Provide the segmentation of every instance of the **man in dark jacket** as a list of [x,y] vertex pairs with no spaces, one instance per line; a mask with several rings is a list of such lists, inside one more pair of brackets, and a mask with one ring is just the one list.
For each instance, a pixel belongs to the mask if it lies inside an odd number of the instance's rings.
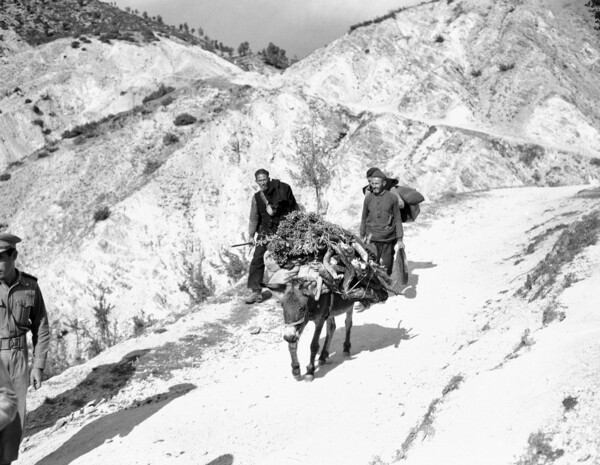
[[385,189],[386,176],[378,168],[372,173],[370,182],[371,192],[365,195],[361,220],[360,237],[370,237],[371,242],[375,245],[377,252],[376,260],[384,266],[388,275],[392,274],[393,265],[396,248],[402,246],[403,230],[400,211],[397,196]]
[[[258,241],[269,235],[276,233],[280,221],[289,213],[298,208],[296,200],[289,185],[276,179],[270,179],[268,170],[260,169],[255,172],[256,183],[259,185],[260,189],[252,198],[249,226],[249,239]],[[251,304],[262,301],[262,289],[260,283],[262,282],[265,268],[264,257],[266,250],[266,245],[256,243],[253,258],[250,264],[248,280],[248,288],[252,290],[251,295],[245,299],[246,303]]]

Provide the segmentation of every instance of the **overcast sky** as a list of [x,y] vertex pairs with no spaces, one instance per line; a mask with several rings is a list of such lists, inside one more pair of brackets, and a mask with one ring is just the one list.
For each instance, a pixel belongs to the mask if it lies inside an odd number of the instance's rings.
[[252,50],[256,52],[266,47],[270,41],[286,50],[287,56],[291,58],[296,54],[301,59],[312,51],[329,43],[345,33],[350,25],[384,14],[393,9],[417,3],[423,0],[115,0],[120,8],[130,7],[139,10],[140,14],[145,11],[151,16],[161,15],[165,23],[176,26],[186,21],[190,28],[202,28],[206,35],[236,49],[241,42],[248,41]]

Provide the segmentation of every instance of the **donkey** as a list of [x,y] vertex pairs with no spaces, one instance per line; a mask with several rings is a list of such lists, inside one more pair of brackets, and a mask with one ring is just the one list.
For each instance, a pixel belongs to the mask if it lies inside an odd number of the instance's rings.
[[322,293],[316,300],[314,292],[314,285],[307,281],[300,279],[293,279],[285,284],[262,284],[273,292],[273,296],[282,304],[285,324],[283,337],[288,344],[292,362],[292,375],[299,380],[301,372],[297,354],[298,341],[309,320],[315,322],[315,330],[310,347],[311,351],[310,359],[305,377],[305,381],[313,381],[315,369],[314,361],[319,348],[319,339],[324,323],[327,322],[327,332],[324,344],[319,359],[319,364],[325,364],[329,355],[329,350],[336,327],[335,316],[346,313],[345,325],[346,329],[346,334],[343,346],[343,352],[345,356],[349,356],[351,347],[350,338],[352,325],[353,301],[344,300],[340,295],[333,293]]

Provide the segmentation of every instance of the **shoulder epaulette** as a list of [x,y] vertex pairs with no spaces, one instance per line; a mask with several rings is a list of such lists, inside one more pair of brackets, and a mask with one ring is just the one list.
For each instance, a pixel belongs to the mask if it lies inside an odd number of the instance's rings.
[[38,280],[38,278],[32,275],[25,272],[21,272],[21,275],[24,277],[32,279],[37,282]]

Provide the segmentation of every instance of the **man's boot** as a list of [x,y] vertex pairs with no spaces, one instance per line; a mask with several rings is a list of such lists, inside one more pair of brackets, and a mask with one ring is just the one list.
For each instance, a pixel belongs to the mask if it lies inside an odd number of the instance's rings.
[[263,298],[262,297],[262,291],[260,290],[255,290],[245,299],[245,303],[250,304],[258,303],[262,302]]

